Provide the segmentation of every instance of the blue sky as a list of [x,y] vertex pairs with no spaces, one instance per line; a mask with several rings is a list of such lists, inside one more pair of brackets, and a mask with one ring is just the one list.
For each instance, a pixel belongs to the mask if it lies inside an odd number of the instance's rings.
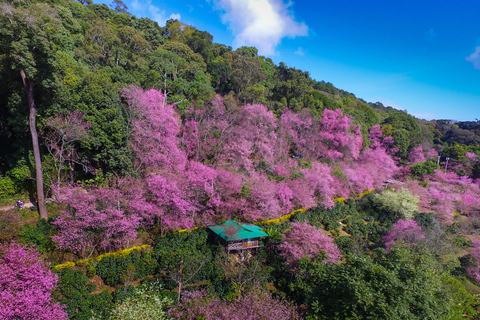
[[[301,1],[273,0],[199,0],[195,1],[177,0],[122,0],[129,8],[129,12],[139,17],[147,16],[163,25],[168,18],[175,18],[212,34],[215,42],[233,46],[249,45],[257,47],[262,55],[270,57],[277,63],[283,61],[289,66],[308,71],[314,79],[331,82],[337,87],[353,93],[358,97],[370,102],[379,102],[406,111],[420,118],[435,119],[475,120],[480,117],[480,25],[478,18],[480,11],[480,1],[467,0],[461,1],[404,0],[399,2],[372,0]],[[112,1],[94,1],[108,4]]]

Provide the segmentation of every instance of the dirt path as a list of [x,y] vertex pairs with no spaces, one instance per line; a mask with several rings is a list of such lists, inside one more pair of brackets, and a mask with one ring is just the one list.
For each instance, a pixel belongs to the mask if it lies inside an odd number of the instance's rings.
[[[15,205],[10,205],[12,206],[0,206],[0,211],[3,211],[13,209],[15,208]],[[23,207],[24,208],[29,208],[35,206],[35,204],[29,201],[25,201]]]

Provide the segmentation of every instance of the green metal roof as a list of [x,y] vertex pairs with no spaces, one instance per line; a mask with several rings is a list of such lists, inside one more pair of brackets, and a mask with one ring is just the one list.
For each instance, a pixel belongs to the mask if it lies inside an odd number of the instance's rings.
[[233,220],[229,220],[224,223],[220,225],[214,226],[208,228],[227,241],[232,241],[245,239],[265,237],[269,235],[263,231],[263,229],[255,225],[242,223],[239,223]]

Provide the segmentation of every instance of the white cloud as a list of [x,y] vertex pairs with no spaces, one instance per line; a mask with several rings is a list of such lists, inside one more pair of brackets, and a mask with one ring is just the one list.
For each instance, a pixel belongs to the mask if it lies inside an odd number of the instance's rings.
[[172,19],[182,20],[181,19],[181,15],[178,13],[172,13],[169,18]]
[[[148,17],[157,22],[160,26],[164,26],[167,19],[167,15],[165,11],[156,6],[152,4],[152,0],[131,0],[128,4],[127,0],[126,2],[130,12],[138,17]],[[180,20],[180,14],[172,13],[169,18],[176,19]]]
[[302,57],[305,55],[305,52],[302,47],[298,47],[298,49],[293,53],[297,55],[298,55]]
[[275,48],[284,37],[307,36],[309,27],[302,22],[297,22],[290,8],[292,5],[291,1],[287,4],[280,0],[207,0],[208,3],[213,3],[217,9],[223,12],[222,17],[222,22],[230,27],[235,35],[235,45],[238,46],[248,45],[257,47],[260,54],[267,55],[275,54]]
[[466,57],[465,60],[472,63],[475,69],[480,69],[480,46],[477,46],[472,54]]

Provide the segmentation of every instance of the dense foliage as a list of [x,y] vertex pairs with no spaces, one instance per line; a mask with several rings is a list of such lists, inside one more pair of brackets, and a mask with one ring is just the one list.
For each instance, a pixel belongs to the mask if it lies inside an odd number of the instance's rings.
[[[0,204],[11,204],[19,197],[39,200],[35,208],[0,210],[0,318],[13,319],[136,319],[156,318],[249,319],[477,319],[480,275],[480,155],[478,122],[424,121],[380,103],[368,103],[328,83],[312,79],[308,73],[259,55],[255,48],[243,47],[236,49],[213,42],[212,35],[176,20],[169,20],[163,28],[148,18],[132,17],[123,1],[115,0],[110,7],[87,0],[10,0],[0,3],[0,155]],[[231,219],[262,225],[269,236],[260,241],[260,247],[228,254],[224,243],[205,228]],[[50,203],[41,203],[42,195],[52,198]],[[113,252],[136,245],[135,249]],[[46,266],[52,264],[57,275]]]
[[40,255],[33,249],[24,247],[16,243],[10,244],[0,244],[0,306],[0,318],[5,319],[43,319],[47,320],[60,319],[67,319],[67,315],[63,306],[53,300],[51,292],[56,286],[59,277],[47,268],[44,261],[39,258]]

